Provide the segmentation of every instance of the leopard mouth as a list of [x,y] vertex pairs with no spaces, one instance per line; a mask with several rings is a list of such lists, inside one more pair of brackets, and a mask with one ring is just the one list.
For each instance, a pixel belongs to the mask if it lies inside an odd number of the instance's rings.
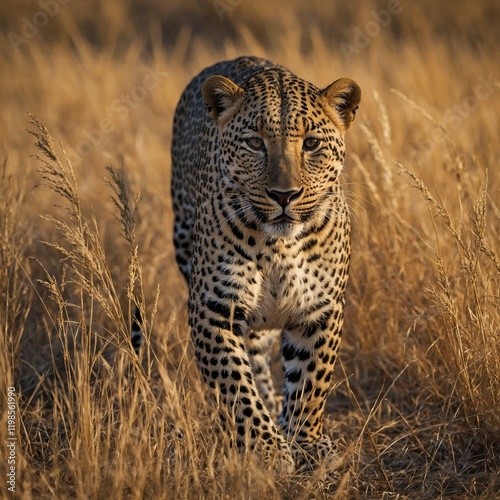
[[259,223],[262,224],[277,228],[289,227],[297,225],[303,222],[302,217],[298,218],[289,215],[283,211],[282,213],[275,217],[271,219],[262,209],[254,207],[254,212]]
[[283,213],[273,219],[269,220],[269,223],[275,225],[275,224],[288,223],[293,223],[297,222],[295,219],[284,213]]

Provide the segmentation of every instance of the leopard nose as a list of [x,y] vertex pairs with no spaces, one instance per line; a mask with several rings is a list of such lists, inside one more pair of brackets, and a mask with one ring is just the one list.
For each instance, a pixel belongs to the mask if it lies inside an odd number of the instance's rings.
[[276,190],[268,190],[266,187],[266,193],[268,197],[272,200],[277,202],[283,209],[293,201],[298,199],[303,195],[304,189],[302,188],[298,190],[292,190],[284,192]]

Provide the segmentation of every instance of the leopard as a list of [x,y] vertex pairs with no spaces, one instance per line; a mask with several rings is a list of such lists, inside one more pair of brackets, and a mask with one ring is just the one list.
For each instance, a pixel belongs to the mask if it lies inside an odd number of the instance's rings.
[[[350,258],[350,212],[340,180],[345,158],[345,134],[354,118],[361,99],[361,89],[353,79],[340,78],[321,90],[282,66],[261,58],[246,56],[214,64],[195,76],[182,93],[174,115],[171,154],[172,165],[171,196],[173,201],[175,258],[188,286],[188,318],[191,340],[206,391],[216,398],[222,431],[228,433],[232,444],[242,450],[259,451],[267,461],[276,460],[280,469],[289,473],[306,468],[313,469],[335,451],[335,445],[323,428],[325,404],[334,384],[334,366],[341,338]],[[283,386],[280,395],[273,384],[272,357],[274,343],[280,346]]]

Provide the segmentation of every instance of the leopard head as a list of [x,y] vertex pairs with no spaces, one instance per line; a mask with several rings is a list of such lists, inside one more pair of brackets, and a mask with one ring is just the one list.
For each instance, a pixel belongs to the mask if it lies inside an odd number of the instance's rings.
[[338,182],[345,155],[344,136],[355,116],[361,97],[361,89],[355,81],[347,78],[338,79],[324,89],[320,89],[283,69],[271,68],[253,75],[240,86],[224,76],[210,76],[202,87],[202,94],[211,116],[217,127],[218,139],[217,145],[221,159],[221,172],[227,185],[232,189],[249,218],[254,218],[265,232],[279,236],[295,234],[306,223],[325,210],[331,210],[332,198],[338,191]]

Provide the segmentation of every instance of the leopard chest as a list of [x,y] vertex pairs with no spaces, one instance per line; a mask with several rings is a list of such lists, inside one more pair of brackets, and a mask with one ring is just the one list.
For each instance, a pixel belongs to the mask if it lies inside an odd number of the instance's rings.
[[326,217],[327,223],[319,226],[304,226],[298,234],[280,238],[276,238],[254,229],[229,223],[225,215],[224,209],[210,212],[210,205],[204,205],[198,212],[199,220],[194,245],[193,274],[191,281],[191,298],[194,305],[199,296],[240,308],[245,314],[245,322],[251,330],[287,329],[299,325],[318,321],[337,300],[343,291],[347,277],[348,257],[348,226],[342,222],[347,219]]
[[319,297],[325,293],[314,275],[318,276],[317,266],[309,264],[304,256],[300,254],[295,256],[289,252],[278,252],[256,267],[255,275],[258,291],[252,312],[249,316],[249,327],[254,330],[266,329],[285,328],[296,322],[301,322],[301,317],[307,315],[313,304]]

